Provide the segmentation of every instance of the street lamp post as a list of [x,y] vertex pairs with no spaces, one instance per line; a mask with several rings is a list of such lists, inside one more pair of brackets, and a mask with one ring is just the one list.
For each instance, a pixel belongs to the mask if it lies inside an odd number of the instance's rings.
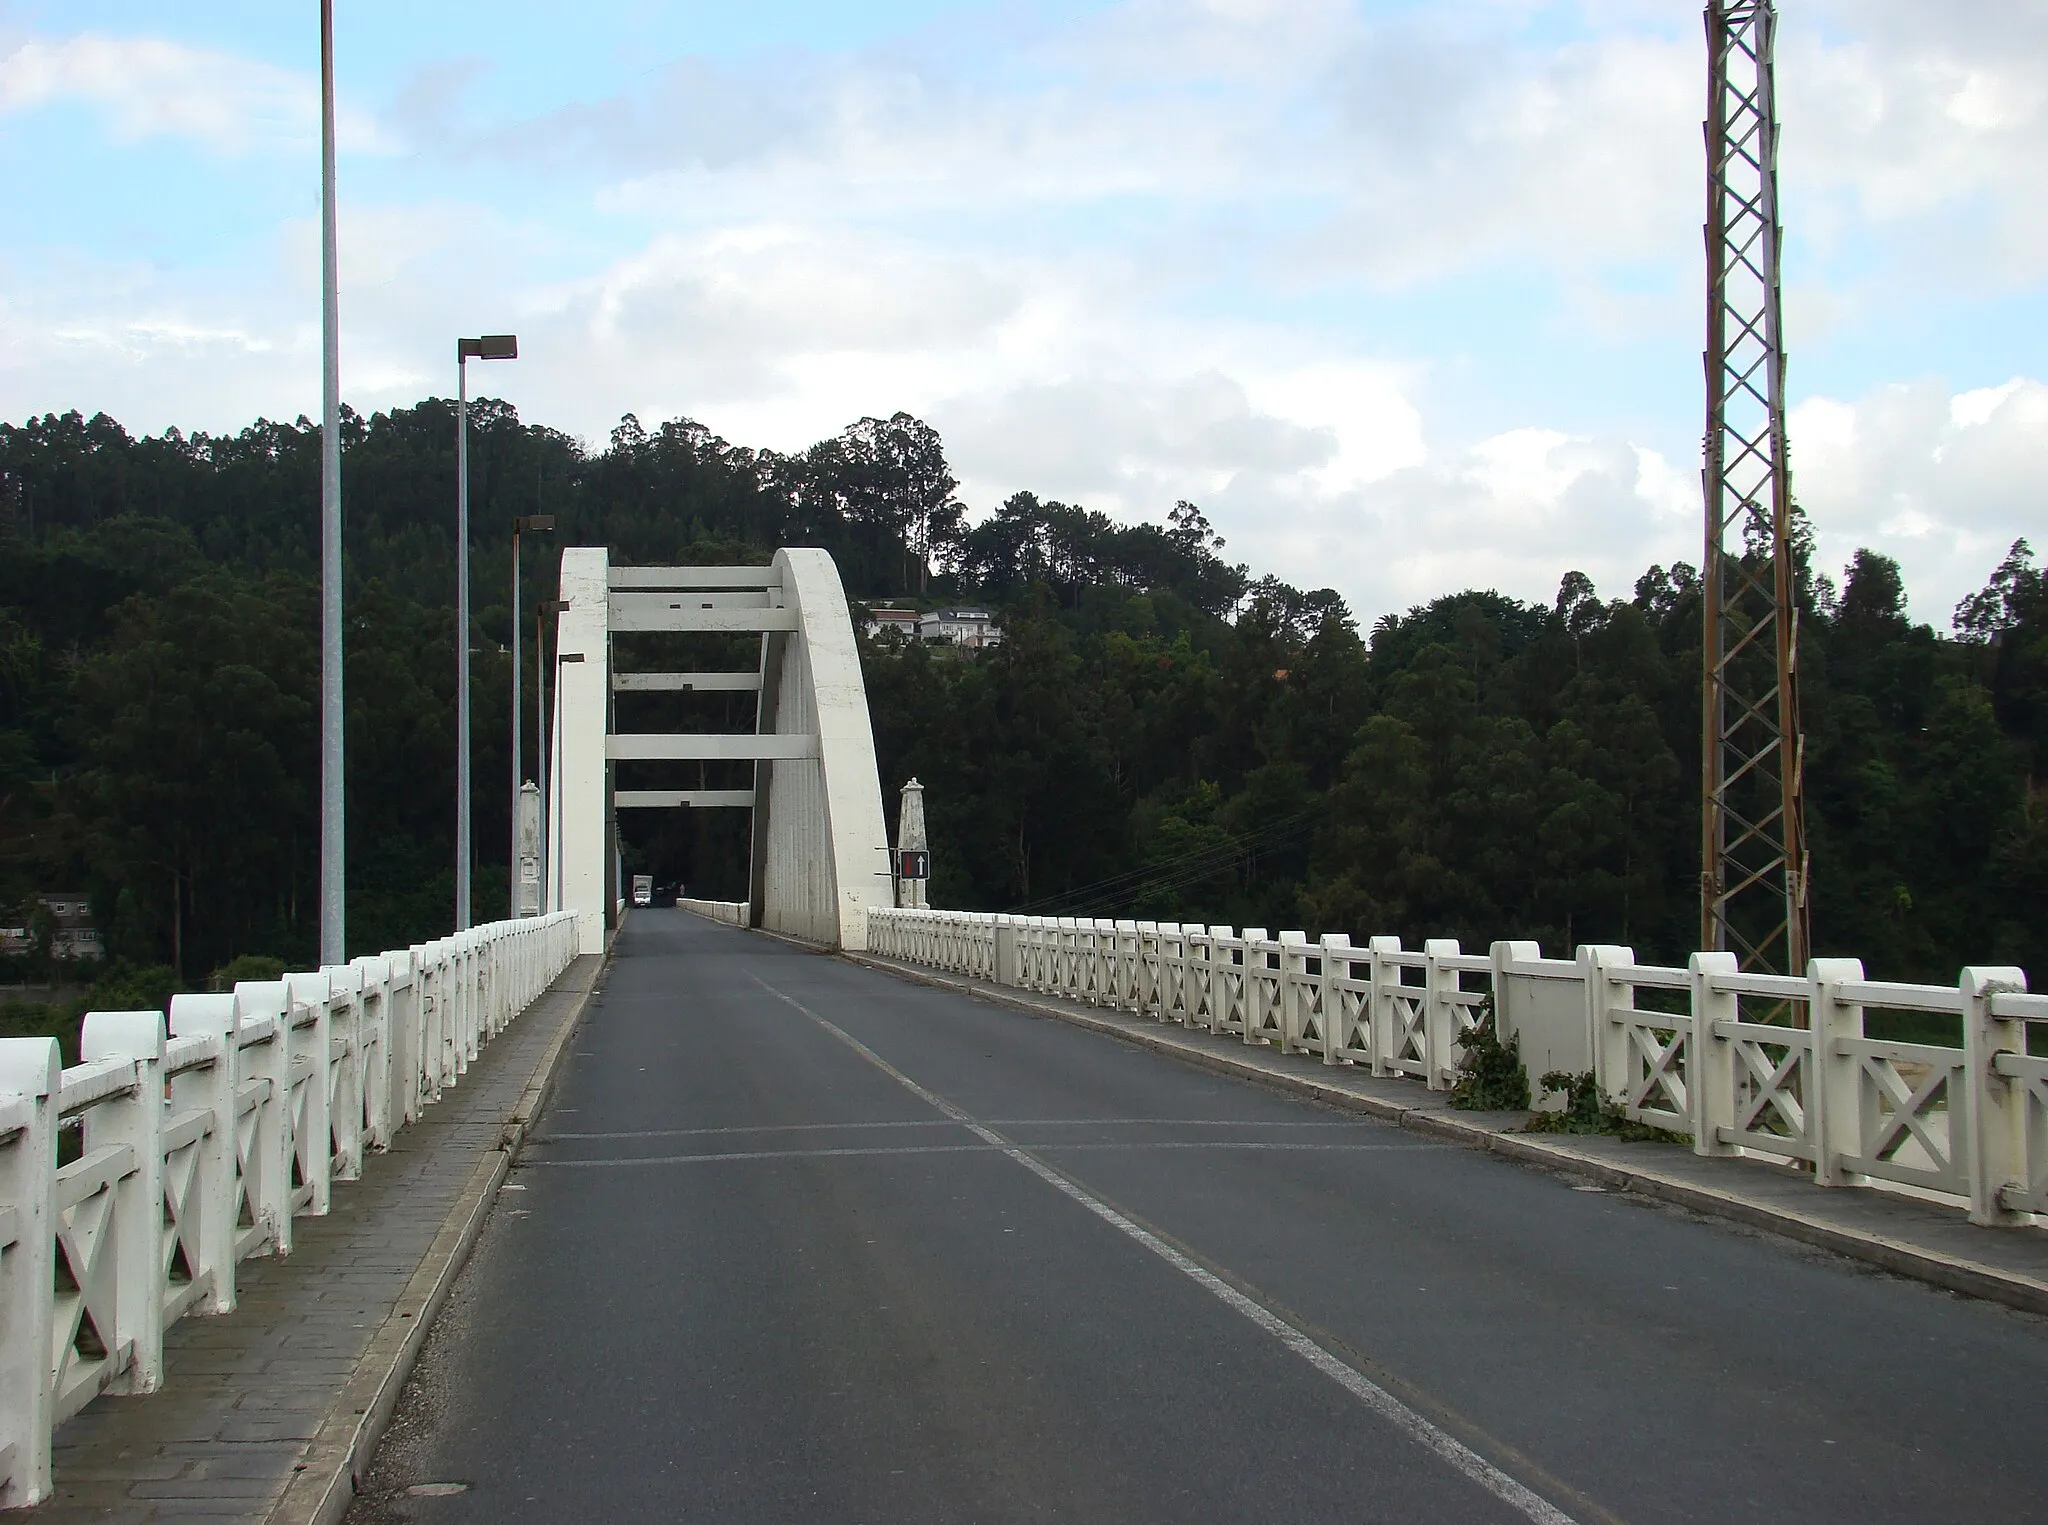
[[[554,910],[558,912],[564,908],[564,893],[560,860],[562,845],[561,810],[558,806],[552,813],[553,819],[552,828],[554,832],[553,847],[554,855],[550,862],[555,874]],[[556,689],[558,695],[561,678],[561,667],[586,660],[582,652],[564,654],[560,652],[558,634],[556,661]],[[561,787],[558,776],[554,781],[557,788]],[[566,603],[557,607],[566,609]]]
[[541,808],[539,837],[540,861],[539,865],[540,907],[543,913],[549,910],[549,871],[552,860],[550,835],[554,809],[550,793],[552,772],[551,739],[547,723],[548,667],[546,659],[545,628],[546,616],[563,613],[570,606],[566,600],[542,600],[535,609],[536,633],[536,741]]
[[345,839],[344,744],[340,407],[338,344],[338,263],[336,221],[334,95],[332,0],[321,0],[323,402],[321,452],[321,648],[320,961],[327,966],[347,961],[345,930]]
[[455,931],[466,931],[471,923],[471,860],[469,650],[470,644],[468,570],[468,471],[466,437],[466,361],[470,358],[485,360],[517,359],[516,335],[487,335],[477,339],[458,338],[457,628],[458,662],[457,705],[457,798]]
[[[515,920],[521,915],[519,869],[520,802],[523,780],[521,714],[520,547],[521,532],[551,531],[556,523],[553,516],[537,514],[515,517],[512,522],[511,658],[511,775],[508,901],[508,917]],[[538,652],[536,659],[537,685],[542,680]],[[544,732],[537,731],[537,746],[544,743]]]

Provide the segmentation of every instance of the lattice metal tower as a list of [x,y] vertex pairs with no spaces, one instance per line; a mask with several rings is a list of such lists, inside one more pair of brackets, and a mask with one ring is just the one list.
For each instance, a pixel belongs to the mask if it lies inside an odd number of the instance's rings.
[[1797,628],[1780,317],[1780,229],[1776,168],[1778,132],[1772,75],[1776,11],[1770,0],[1709,0],[1705,15],[1709,52],[1707,275],[1704,610],[1702,946],[1736,953],[1743,968],[1803,973],[1808,955],[1807,859],[1801,791],[1803,741],[1797,699]]

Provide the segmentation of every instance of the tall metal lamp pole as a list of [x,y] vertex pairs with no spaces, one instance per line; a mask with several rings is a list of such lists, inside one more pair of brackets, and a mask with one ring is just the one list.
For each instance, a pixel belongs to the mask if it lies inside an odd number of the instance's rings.
[[344,705],[343,700],[340,403],[338,348],[338,266],[336,220],[332,0],[321,0],[323,408],[321,490],[321,643],[322,649],[319,957],[324,966],[347,962],[345,931]]
[[[508,918],[517,919],[521,914],[520,891],[520,811],[523,781],[521,719],[522,689],[521,685],[520,574],[520,537],[523,531],[551,531],[556,524],[553,516],[539,514],[515,517],[512,522],[511,656],[511,760],[510,835]],[[537,732],[537,744],[544,744],[544,734]],[[537,665],[536,676],[539,684],[542,669]]]
[[501,360],[517,359],[516,335],[487,335],[476,339],[458,338],[457,628],[458,662],[457,703],[457,804],[455,913],[454,928],[459,933],[471,925],[471,851],[469,649],[470,643],[468,556],[468,470],[466,436],[466,359]]

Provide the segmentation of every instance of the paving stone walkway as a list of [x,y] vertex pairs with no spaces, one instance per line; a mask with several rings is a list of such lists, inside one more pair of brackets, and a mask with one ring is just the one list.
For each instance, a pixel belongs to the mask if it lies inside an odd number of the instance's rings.
[[580,957],[533,1006],[483,1049],[461,1082],[366,1165],[362,1181],[336,1184],[330,1214],[296,1219],[292,1255],[247,1259],[237,1268],[238,1307],[225,1317],[184,1317],[166,1332],[166,1383],[158,1393],[140,1397],[99,1397],[54,1436],[54,1493],[48,1502],[15,1516],[35,1524],[263,1521],[306,1462],[308,1450],[377,1331],[388,1321],[486,1154],[501,1147],[505,1128],[563,1024],[585,1001],[602,961]]

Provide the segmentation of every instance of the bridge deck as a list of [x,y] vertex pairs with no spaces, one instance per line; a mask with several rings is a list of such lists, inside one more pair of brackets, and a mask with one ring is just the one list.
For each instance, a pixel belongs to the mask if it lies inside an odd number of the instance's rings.
[[618,961],[545,1119],[432,1339],[352,1521],[1185,1519],[1403,1520],[2011,1519],[2038,1517],[2048,1478],[2033,1410],[2048,1370],[2042,1322],[1629,1199],[1145,1053],[1124,1044],[670,912],[637,913],[619,941]]

